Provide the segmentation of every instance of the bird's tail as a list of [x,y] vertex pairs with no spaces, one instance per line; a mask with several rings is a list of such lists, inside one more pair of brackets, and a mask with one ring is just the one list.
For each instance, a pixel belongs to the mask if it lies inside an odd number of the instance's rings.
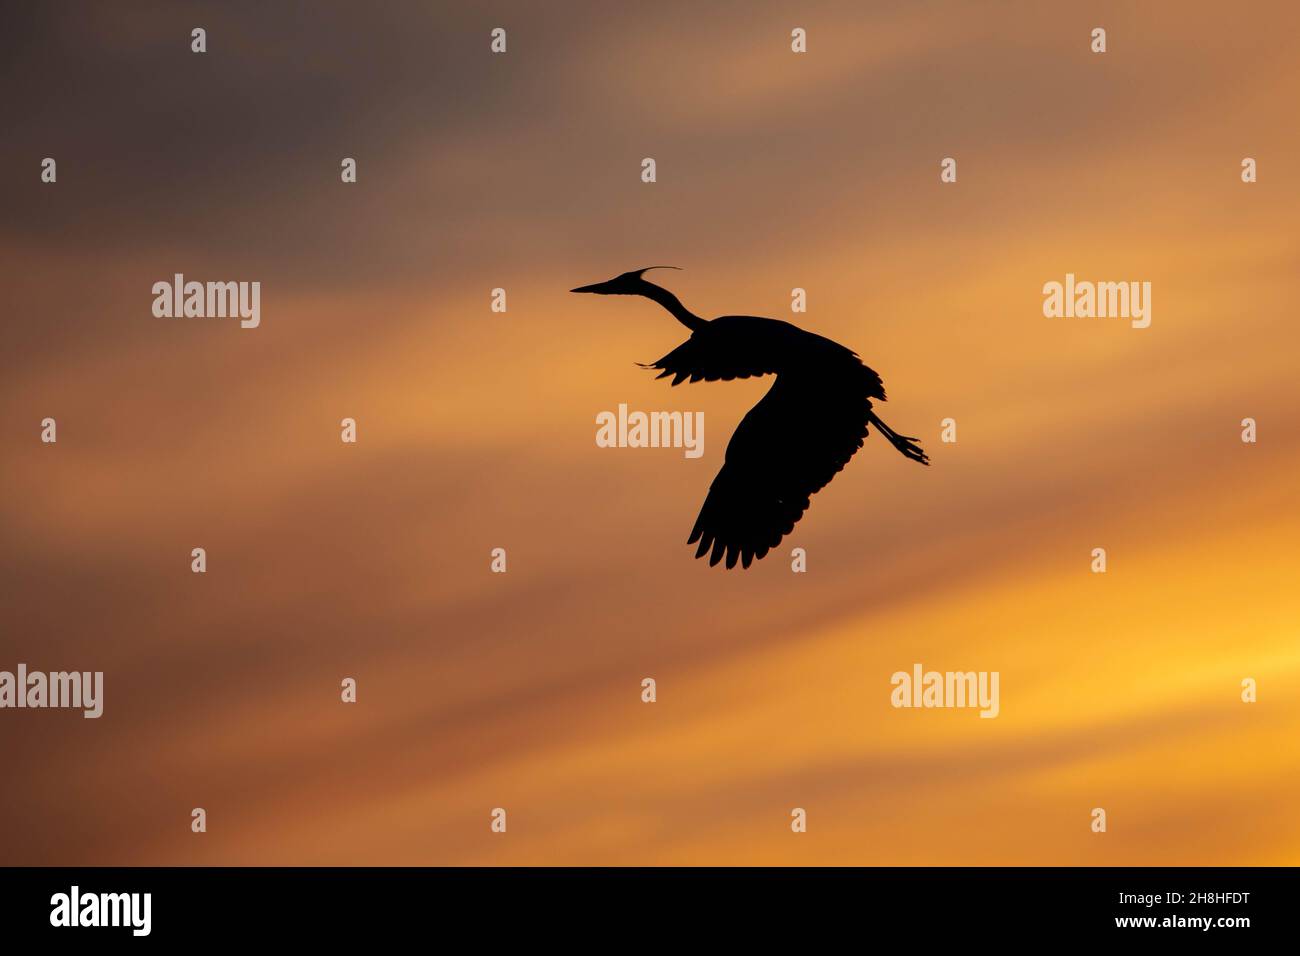
[[887,440],[905,457],[925,465],[929,465],[929,458],[917,443],[919,439],[897,434],[884,423],[872,410],[868,415],[868,419]]

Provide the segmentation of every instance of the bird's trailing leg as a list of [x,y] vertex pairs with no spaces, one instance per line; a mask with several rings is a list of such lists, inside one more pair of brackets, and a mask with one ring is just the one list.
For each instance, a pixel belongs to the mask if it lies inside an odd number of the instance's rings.
[[893,446],[904,456],[925,465],[929,464],[928,456],[916,443],[919,439],[897,434],[884,423],[873,411],[869,413],[868,419]]

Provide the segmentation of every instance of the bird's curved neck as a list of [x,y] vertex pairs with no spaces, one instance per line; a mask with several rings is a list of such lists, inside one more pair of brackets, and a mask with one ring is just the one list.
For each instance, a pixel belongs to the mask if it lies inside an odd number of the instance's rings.
[[703,328],[708,321],[686,309],[677,296],[668,290],[649,282],[642,280],[642,294],[661,305],[684,325],[693,331]]

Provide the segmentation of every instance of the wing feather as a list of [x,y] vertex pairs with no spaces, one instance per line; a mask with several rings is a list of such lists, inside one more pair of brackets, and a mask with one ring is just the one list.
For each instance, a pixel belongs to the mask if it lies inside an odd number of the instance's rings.
[[676,385],[684,381],[726,381],[776,373],[777,379],[761,401],[745,415],[728,444],[724,465],[714,479],[687,543],[697,545],[696,558],[708,555],[711,566],[725,560],[729,569],[740,563],[746,568],[776,547],[808,509],[811,496],[828,484],[864,443],[874,400],[885,400],[881,377],[844,346],[783,321],[750,316],[722,316],[697,329],[687,340],[650,366]]
[[763,557],[791,532],[809,506],[811,496],[826,486],[863,445],[873,404],[864,392],[863,366],[855,360],[836,369],[819,370],[817,375],[782,373],[762,400],[745,415],[728,445],[723,466],[714,480],[687,543],[698,543],[696,558],[708,553],[711,566],[725,559],[728,569],[740,561],[747,569],[753,561]]
[[[713,320],[658,361],[641,367],[662,369],[656,379],[673,376],[672,385],[679,385],[688,378],[692,381],[726,381],[765,375],[775,375],[777,354],[763,332],[764,324],[785,325],[768,319],[756,319],[750,316],[725,316]],[[737,336],[737,325],[743,323],[747,335]]]

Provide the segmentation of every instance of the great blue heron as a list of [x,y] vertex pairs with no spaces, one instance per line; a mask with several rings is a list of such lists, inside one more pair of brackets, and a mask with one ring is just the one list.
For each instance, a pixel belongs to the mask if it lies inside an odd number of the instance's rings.
[[654,266],[621,274],[611,280],[570,290],[576,293],[643,296],[660,304],[693,333],[686,341],[647,368],[662,370],[658,378],[673,376],[672,383],[725,380],[775,374],[775,382],[763,398],[743,418],[727,445],[724,465],[714,479],[687,543],[699,541],[696,558],[710,552],[709,565],[715,565],[725,556],[727,569],[763,558],[794,526],[809,506],[810,496],[826,486],[862,445],[871,424],[906,458],[928,465],[928,458],[915,439],[895,433],[873,412],[872,399],[886,400],[880,376],[846,347],[784,321],[752,316],[727,315],[707,320],[688,311],[673,293],[642,278]]

